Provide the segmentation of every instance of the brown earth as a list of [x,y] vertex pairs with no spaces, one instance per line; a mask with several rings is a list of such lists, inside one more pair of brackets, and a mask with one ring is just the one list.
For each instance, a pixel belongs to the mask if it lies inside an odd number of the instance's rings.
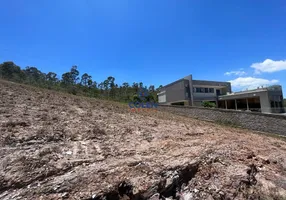
[[284,139],[272,137],[265,134],[182,117],[169,113],[154,111],[135,113],[130,111],[128,106],[117,103],[69,95],[4,81],[0,81],[0,199],[111,199],[184,199],[286,199],[286,143]]

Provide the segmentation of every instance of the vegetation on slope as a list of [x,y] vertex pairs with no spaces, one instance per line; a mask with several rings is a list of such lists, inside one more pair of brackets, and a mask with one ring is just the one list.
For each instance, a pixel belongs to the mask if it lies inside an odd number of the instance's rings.
[[51,89],[63,91],[76,95],[80,95],[99,98],[114,100],[124,102],[137,101],[141,101],[137,94],[140,88],[148,90],[149,94],[146,98],[147,101],[157,101],[157,96],[156,94],[161,86],[155,90],[155,85],[146,86],[141,82],[137,83],[135,81],[132,85],[126,82],[121,85],[115,83],[115,77],[110,76],[105,80],[98,83],[97,81],[93,80],[91,75],[84,73],[80,76],[80,73],[77,66],[72,66],[69,72],[63,73],[60,78],[56,73],[52,72],[44,73],[35,67],[28,66],[24,69],[22,69],[17,65],[13,62],[10,61],[0,64],[0,78],[16,82],[28,84],[46,88]]

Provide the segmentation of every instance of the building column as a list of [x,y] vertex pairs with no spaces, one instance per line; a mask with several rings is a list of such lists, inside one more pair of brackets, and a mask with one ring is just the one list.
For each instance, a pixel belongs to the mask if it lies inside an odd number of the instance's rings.
[[225,100],[225,105],[227,110],[227,100]]
[[235,108],[237,111],[237,100],[235,98]]
[[194,96],[193,88],[192,75],[190,75],[184,78],[185,79],[189,81],[189,86],[190,92],[189,90],[190,97],[188,98],[191,106],[194,106],[194,99],[193,94]]
[[246,98],[247,108],[247,110],[249,110],[248,99],[249,98]]

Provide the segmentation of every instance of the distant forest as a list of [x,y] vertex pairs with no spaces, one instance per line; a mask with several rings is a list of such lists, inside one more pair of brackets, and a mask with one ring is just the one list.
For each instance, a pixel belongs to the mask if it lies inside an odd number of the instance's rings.
[[84,72],[80,77],[80,73],[77,66],[72,66],[70,71],[62,74],[60,80],[57,74],[53,72],[44,73],[39,70],[35,67],[31,67],[29,66],[24,69],[22,69],[13,62],[9,61],[0,64],[0,78],[11,81],[32,85],[39,87],[51,89],[70,93],[74,95],[79,95],[98,98],[113,100],[122,102],[139,101],[140,103],[141,99],[137,95],[140,88],[146,88],[149,92],[149,96],[146,97],[146,101],[152,101],[157,102],[157,93],[160,87],[155,89],[154,85],[146,86],[141,82],[137,83],[135,82],[131,84],[125,82],[121,85],[116,84],[115,77],[111,76],[107,77],[107,79],[102,82],[98,82],[92,79],[92,76]]

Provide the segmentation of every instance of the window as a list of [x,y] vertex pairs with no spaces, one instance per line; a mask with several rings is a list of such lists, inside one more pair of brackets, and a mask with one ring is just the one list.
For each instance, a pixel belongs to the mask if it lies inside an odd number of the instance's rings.
[[214,93],[214,88],[193,88],[193,92],[196,93]]
[[279,102],[275,101],[275,107],[278,108],[279,108]]

